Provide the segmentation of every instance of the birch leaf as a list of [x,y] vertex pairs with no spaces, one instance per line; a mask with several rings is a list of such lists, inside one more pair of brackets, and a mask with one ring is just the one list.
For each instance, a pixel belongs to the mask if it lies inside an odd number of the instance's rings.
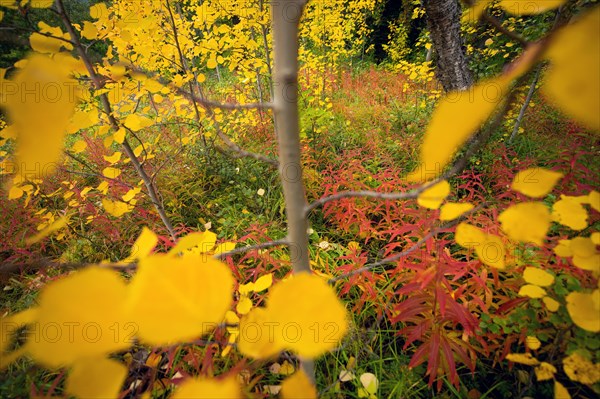
[[187,399],[191,398],[202,399],[241,399],[242,397],[240,386],[235,377],[230,377],[217,379],[201,378],[188,379],[180,385],[172,396],[172,399]]
[[549,193],[564,174],[557,172],[541,168],[530,168],[525,170],[518,172],[512,183],[512,189],[533,198],[539,198],[543,197]]
[[281,395],[283,399],[317,399],[317,392],[315,387],[310,380],[302,370],[299,371],[284,380],[281,385]]
[[432,186],[425,190],[418,196],[417,201],[419,205],[431,209],[438,209],[443,201],[447,197],[450,192],[450,186],[448,182],[444,180]]
[[527,243],[531,242],[541,246],[543,242],[551,223],[551,218],[550,213],[545,205],[540,202],[527,202],[513,205],[501,213],[498,219],[501,222],[503,231],[513,240]]
[[66,391],[72,395],[82,398],[96,398],[100,399],[105,398],[117,398],[127,374],[127,368],[122,364],[114,360],[103,358],[86,358],[77,361],[73,366],[67,378],[66,387]]

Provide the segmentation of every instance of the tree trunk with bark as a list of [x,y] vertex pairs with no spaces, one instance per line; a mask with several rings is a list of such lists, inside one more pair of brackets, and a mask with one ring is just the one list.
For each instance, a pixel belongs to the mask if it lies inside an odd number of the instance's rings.
[[473,82],[472,75],[468,67],[466,52],[464,48],[460,30],[461,8],[457,0],[424,0],[423,4],[425,8],[428,26],[433,45],[435,55],[434,60],[436,67],[436,77],[446,91],[464,90],[471,86]]

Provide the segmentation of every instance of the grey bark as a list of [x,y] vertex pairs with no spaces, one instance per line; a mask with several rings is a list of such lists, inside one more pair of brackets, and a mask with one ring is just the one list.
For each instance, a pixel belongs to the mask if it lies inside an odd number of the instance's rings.
[[423,0],[428,26],[434,49],[436,70],[435,71],[436,77],[446,91],[464,90],[470,87],[473,83],[472,75],[468,67],[466,52],[464,48],[460,30],[461,8],[457,0]]

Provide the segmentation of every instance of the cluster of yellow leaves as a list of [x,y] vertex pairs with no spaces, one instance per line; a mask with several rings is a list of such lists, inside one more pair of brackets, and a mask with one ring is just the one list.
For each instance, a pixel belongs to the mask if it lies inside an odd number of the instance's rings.
[[[450,184],[444,180],[438,183],[437,183],[426,189],[421,193],[419,195],[417,199],[417,203],[422,206],[431,209],[438,209],[442,204],[450,192]],[[449,221],[457,218],[474,208],[473,205],[469,203],[460,203],[448,202],[441,207],[439,219],[442,221]]]
[[[48,368],[70,367],[66,388],[70,394],[81,397],[116,397],[127,372],[124,365],[105,356],[129,348],[136,338],[146,344],[163,346],[192,340],[211,331],[225,320],[232,305],[233,276],[227,266],[211,257],[189,252],[206,244],[214,248],[214,234],[209,232],[191,234],[185,237],[167,254],[151,254],[158,240],[155,234],[144,228],[125,262],[138,261],[138,268],[128,284],[116,271],[98,266],[93,266],[47,285],[40,294],[38,306],[2,320],[1,352],[2,368],[21,355],[28,355]],[[319,277],[302,273],[275,285],[269,294],[268,308],[255,308],[249,316],[271,327],[254,331],[265,335],[254,336],[247,317],[240,324],[240,350],[255,357],[263,357],[275,354],[274,348],[295,350],[304,357],[315,357],[334,347],[346,332],[346,311],[331,287]],[[176,392],[175,397],[241,397],[240,387],[236,379],[229,378],[217,381],[200,379],[187,381]],[[285,397],[292,398],[307,387],[314,388],[302,373],[297,373],[281,386]],[[28,327],[27,342],[15,351],[9,351],[12,332],[23,325]],[[271,286],[273,276],[267,275],[243,287],[244,292],[261,291]],[[88,375],[95,375],[91,384]]]

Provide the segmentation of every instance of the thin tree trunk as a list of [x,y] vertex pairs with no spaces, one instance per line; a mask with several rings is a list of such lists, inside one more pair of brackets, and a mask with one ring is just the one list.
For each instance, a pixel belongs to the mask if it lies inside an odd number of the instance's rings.
[[[302,175],[300,137],[298,103],[298,42],[299,22],[305,2],[302,0],[272,1],[272,15],[274,50],[274,92],[273,105],[275,124],[279,146],[279,170],[286,206],[288,239],[291,259],[294,273],[311,273],[308,249],[308,225],[306,211],[307,204]],[[314,379],[314,362],[310,360],[302,360],[302,368],[309,378]]]
[[464,90],[468,88],[472,85],[473,81],[472,75],[468,67],[466,55],[460,31],[461,8],[457,0],[424,0],[423,3],[425,10],[429,29],[435,52],[436,77],[446,91]]

